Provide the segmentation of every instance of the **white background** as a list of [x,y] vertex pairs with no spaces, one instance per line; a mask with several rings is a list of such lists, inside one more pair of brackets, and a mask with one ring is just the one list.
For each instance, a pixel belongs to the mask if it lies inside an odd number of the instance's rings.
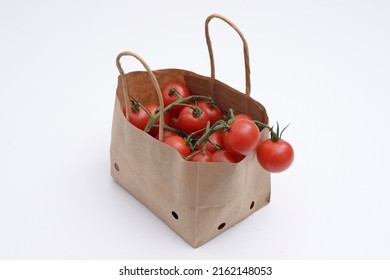
[[[147,0],[137,1],[0,1],[0,259],[390,259],[390,135],[389,131],[390,61],[390,2],[384,0],[356,1],[156,1]],[[113,181],[110,175],[109,149],[112,117],[118,72],[115,67],[115,57],[120,51],[129,50],[139,53],[153,69],[174,67],[186,69],[209,76],[209,62],[204,36],[204,21],[211,13],[219,13],[231,19],[243,32],[249,44],[251,62],[252,96],[266,107],[272,123],[291,124],[283,136],[295,147],[296,160],[287,172],[272,175],[272,198],[270,204],[200,248],[194,249]],[[217,78],[244,92],[242,45],[236,33],[221,21],[215,20],[209,25],[215,53]],[[126,71],[142,70],[141,66],[133,59],[123,63]]]

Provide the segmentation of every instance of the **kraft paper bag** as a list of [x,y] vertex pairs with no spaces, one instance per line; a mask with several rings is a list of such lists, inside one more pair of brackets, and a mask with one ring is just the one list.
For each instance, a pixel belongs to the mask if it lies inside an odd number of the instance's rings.
[[[251,153],[238,163],[193,162],[184,160],[177,151],[129,123],[121,109],[129,102],[129,95],[145,104],[153,103],[162,105],[161,89],[168,81],[179,81],[185,83],[193,95],[210,95],[223,110],[234,108],[237,113],[245,113],[264,123],[268,123],[268,117],[264,106],[250,97],[249,59],[246,42],[241,33],[229,20],[219,15],[212,15],[206,19],[206,38],[209,49],[212,72],[210,78],[182,69],[165,69],[152,71],[140,56],[132,52],[121,52],[117,58],[117,65],[120,73],[115,101],[110,152],[111,160],[111,175],[116,181],[193,247],[198,247],[220,234],[270,202],[270,174],[259,166],[255,153]],[[246,81],[246,94],[242,93],[215,79],[214,64],[211,45],[208,34],[208,23],[213,18],[221,18],[237,31],[243,40],[244,46]],[[122,56],[130,56],[139,60],[147,70],[124,73],[119,62]],[[264,129],[261,134],[263,139],[267,138],[268,132]],[[160,132],[163,124],[160,121]]]

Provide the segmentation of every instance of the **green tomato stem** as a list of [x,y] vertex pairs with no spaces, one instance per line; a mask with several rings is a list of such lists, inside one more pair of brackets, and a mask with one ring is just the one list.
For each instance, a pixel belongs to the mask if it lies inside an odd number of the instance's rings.
[[230,126],[226,123],[224,122],[221,122],[214,124],[212,128],[211,128],[197,140],[194,146],[195,149],[200,145],[207,142],[210,135],[224,129],[228,129],[229,127]]
[[175,87],[174,87],[170,89],[168,93],[168,95],[170,95],[174,94],[179,98],[183,98],[183,96],[179,93]]
[[[187,135],[182,131],[172,127],[164,124],[164,125],[163,129],[166,130],[173,132],[181,136],[186,137]],[[151,127],[155,128],[159,128],[159,125],[155,125],[155,124]]]
[[[211,100],[212,102],[212,98],[207,96],[193,95],[183,98],[180,98],[174,102],[165,107],[163,111],[165,115],[169,110],[175,106],[181,105],[185,105],[183,103],[194,101],[200,99]],[[152,116],[152,115],[149,116],[150,118],[144,130],[145,132],[149,132],[155,122],[159,117],[161,112],[159,112]],[[190,104],[185,104],[188,105]]]
[[196,155],[203,152],[202,150],[198,150],[192,153],[186,157],[183,158],[188,161],[190,160]]
[[271,141],[276,142],[280,140],[281,140],[282,135],[285,130],[290,124],[289,124],[285,127],[283,129],[280,133],[280,129],[279,124],[280,123],[276,122],[277,124],[276,133],[273,129],[273,127],[271,127],[259,121],[255,120],[252,121],[258,126],[261,131],[262,128],[266,128],[269,130]]
[[235,118],[235,113],[233,109],[234,108],[230,108],[228,111],[229,122],[230,120],[233,121],[237,118]]

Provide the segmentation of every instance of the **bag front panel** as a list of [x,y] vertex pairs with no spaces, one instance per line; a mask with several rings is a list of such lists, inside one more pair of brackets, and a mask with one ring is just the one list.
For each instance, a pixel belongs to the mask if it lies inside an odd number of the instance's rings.
[[[183,163],[184,161],[176,151],[127,122],[120,108],[119,100],[117,100],[113,125],[111,148],[111,163],[112,175],[115,180],[161,219],[178,232],[184,239],[189,240],[193,239],[193,235],[195,224],[195,218],[193,209],[197,208],[193,199],[196,195],[196,176],[196,170],[183,170]],[[180,213],[179,218],[181,222],[179,225],[171,212]],[[114,167],[118,167],[119,171]]]

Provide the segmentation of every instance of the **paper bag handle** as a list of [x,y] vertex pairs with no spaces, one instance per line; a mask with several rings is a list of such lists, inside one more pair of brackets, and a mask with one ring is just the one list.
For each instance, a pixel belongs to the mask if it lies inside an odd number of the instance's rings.
[[[128,90],[126,78],[125,74],[122,68],[120,63],[120,59],[124,56],[131,56],[137,59],[143,65],[147,72],[157,93],[160,108],[160,112],[163,112],[164,108],[164,105],[161,90],[157,80],[150,68],[144,60],[137,54],[133,52],[129,51],[124,51],[119,53],[116,59],[116,65],[121,77],[124,96],[125,104],[126,118],[128,121],[129,114],[128,110],[129,100]],[[164,117],[164,114],[160,113],[159,120],[159,140],[162,141],[163,139]]]
[[251,88],[250,75],[250,71],[249,54],[248,45],[244,36],[237,26],[224,16],[217,14],[213,14],[208,17],[207,18],[205,22],[205,29],[206,41],[208,48],[210,59],[211,73],[211,77],[212,81],[215,81],[215,68],[214,59],[211,40],[210,41],[209,28],[209,22],[214,18],[218,18],[224,21],[234,29],[239,35],[243,43],[245,69],[246,87],[245,92],[249,97],[250,95]]

